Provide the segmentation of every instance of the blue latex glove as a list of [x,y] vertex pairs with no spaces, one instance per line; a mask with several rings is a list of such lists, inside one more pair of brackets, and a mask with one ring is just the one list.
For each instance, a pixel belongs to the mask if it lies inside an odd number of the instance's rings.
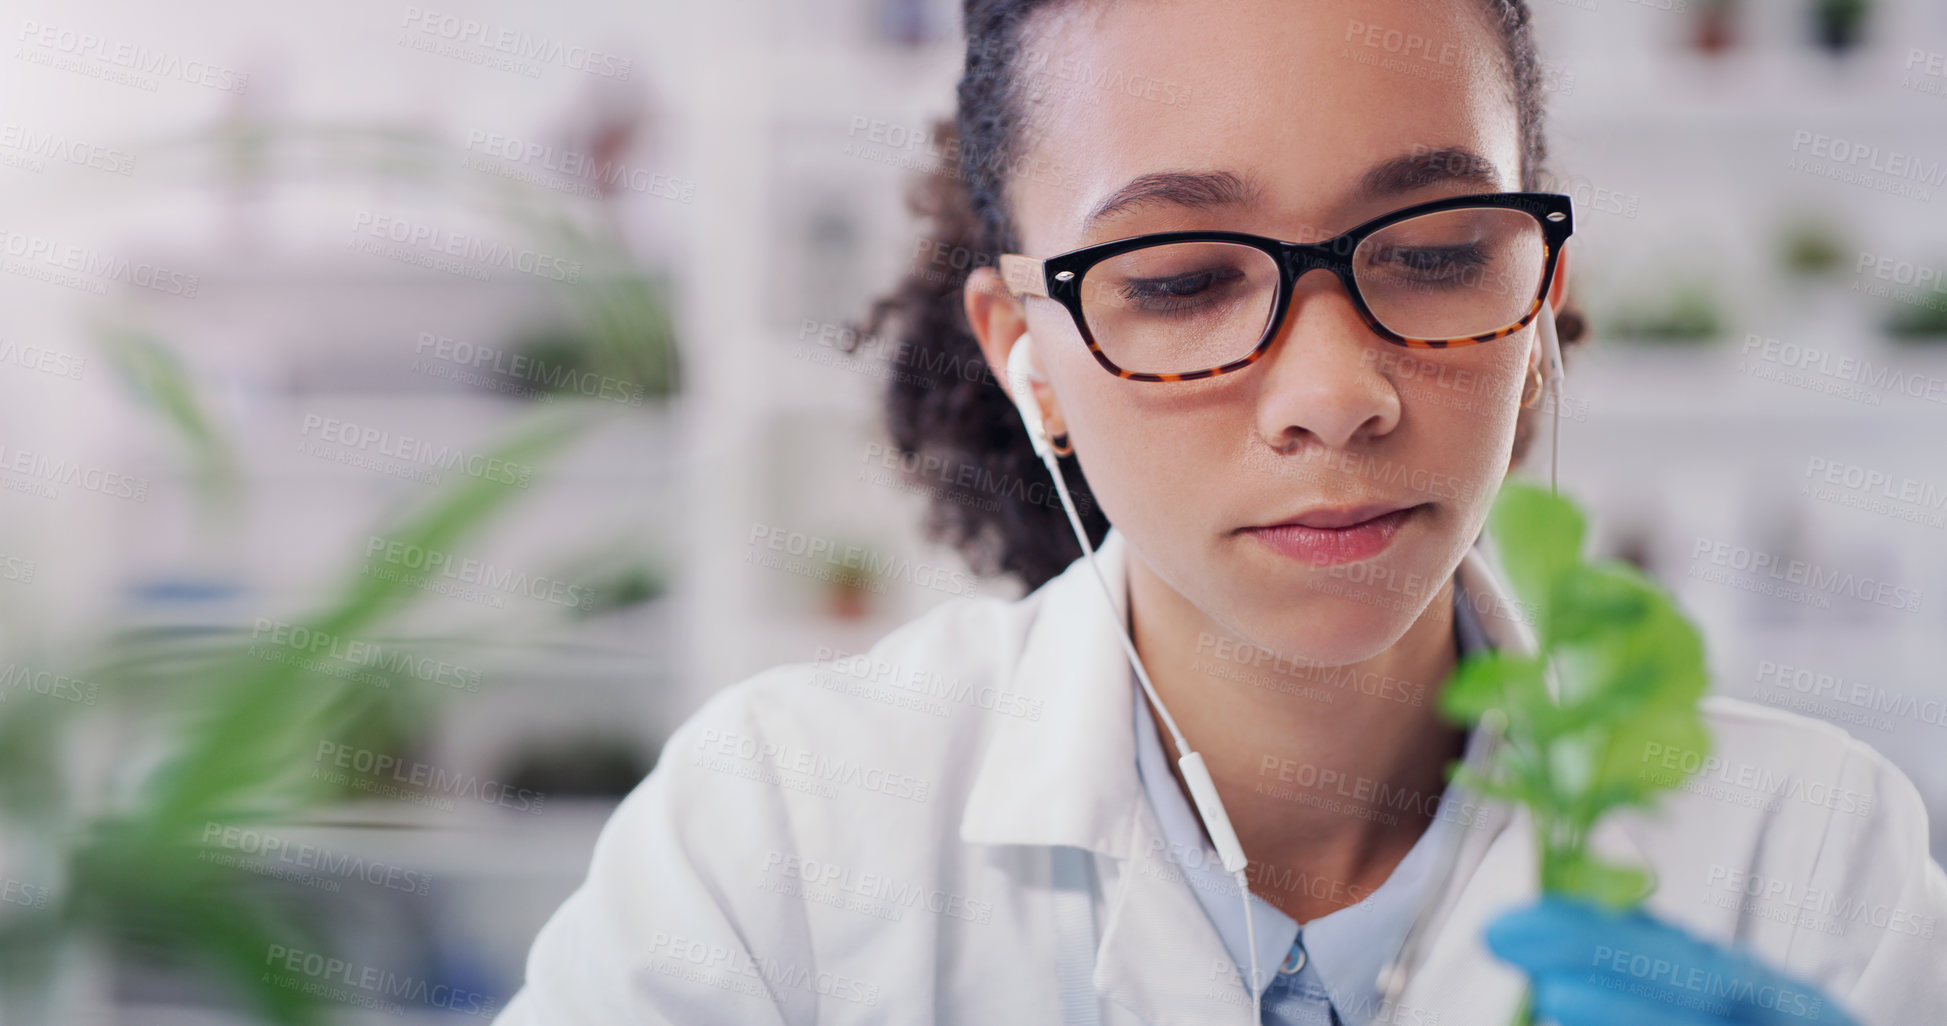
[[1548,896],[1536,904],[1501,915],[1487,927],[1486,942],[1496,956],[1525,970],[1531,978],[1535,1018],[1568,1026],[1858,1026],[1853,1019],[1818,988],[1764,966],[1745,953],[1704,941],[1641,911],[1617,913],[1577,900]]

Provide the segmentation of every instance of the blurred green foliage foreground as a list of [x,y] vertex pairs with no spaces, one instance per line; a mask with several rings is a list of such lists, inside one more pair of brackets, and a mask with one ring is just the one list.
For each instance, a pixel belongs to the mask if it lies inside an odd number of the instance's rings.
[[[36,688],[0,687],[0,865],[7,887],[0,909],[0,1024],[62,1024],[77,966],[131,964],[156,967],[247,1015],[278,1024],[310,1024],[328,1019],[329,1003],[273,961],[280,950],[359,962],[335,949],[316,901],[212,851],[211,837],[236,828],[274,829],[357,795],[350,784],[308,772],[319,737],[394,739],[435,700],[383,664],[347,662],[336,650],[313,656],[296,647],[266,659],[245,623],[184,642],[183,631],[101,623],[80,644],[8,635],[0,665],[60,668],[60,679],[91,683],[85,696],[36,693]],[[652,400],[677,392],[677,352],[663,283],[632,260],[599,211],[571,211],[536,188],[507,185],[474,202],[592,269],[579,283],[560,288],[564,328],[548,339],[552,356],[634,383]],[[178,351],[140,323],[124,318],[98,327],[98,341],[134,395],[172,434],[212,510],[236,492],[241,473],[221,426],[209,417]],[[233,169],[274,166],[262,155],[295,145],[345,157],[337,171],[361,180],[418,181],[444,198],[481,187],[478,176],[455,182],[456,150],[402,135],[232,123],[209,135],[179,141],[180,151],[228,159]],[[279,615],[310,636],[337,639],[403,637],[401,651],[414,644],[397,622],[425,594],[416,577],[376,568],[364,553],[349,553],[339,584],[315,610]],[[456,474],[407,502],[371,532],[428,551],[447,551],[538,489]],[[482,447],[493,457],[539,468],[594,425],[630,414],[616,403],[530,403],[503,438]],[[590,585],[611,607],[641,601],[656,590],[640,576]],[[439,1005],[424,994],[402,993],[397,1004]],[[596,559],[612,575],[619,561]]]

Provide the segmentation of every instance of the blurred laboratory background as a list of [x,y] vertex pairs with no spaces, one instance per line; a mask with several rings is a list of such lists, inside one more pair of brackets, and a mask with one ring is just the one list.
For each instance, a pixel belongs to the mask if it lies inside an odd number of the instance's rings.
[[[915,265],[958,281],[976,254],[932,251],[906,202],[916,179],[951,171],[934,133],[959,73],[958,5],[950,0],[771,0],[276,4],[21,0],[10,5],[0,83],[0,597],[0,982],[10,1023],[484,1022],[517,988],[533,933],[584,874],[595,833],[677,724],[714,692],[768,666],[861,651],[889,629],[962,594],[1019,595],[1013,581],[981,579],[920,531],[932,480],[903,474],[880,416],[894,348],[856,331],[872,301]],[[1570,354],[1560,444],[1562,487],[1591,510],[1595,549],[1652,571],[1704,626],[1719,691],[1836,722],[1901,765],[1932,808],[1936,857],[1947,854],[1947,1],[1925,0],[1532,0],[1544,60],[1556,189],[1577,200],[1573,299],[1590,333]],[[1382,35],[1356,44],[1409,72],[1428,55]]]

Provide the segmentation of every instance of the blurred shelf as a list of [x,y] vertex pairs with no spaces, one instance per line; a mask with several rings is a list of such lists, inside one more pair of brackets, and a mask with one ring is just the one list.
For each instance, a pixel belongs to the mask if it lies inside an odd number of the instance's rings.
[[[1838,426],[1884,432],[1895,426],[1906,429],[1936,428],[1947,422],[1947,404],[1897,390],[1857,385],[1861,393],[1878,397],[1880,402],[1852,401],[1752,375],[1742,366],[1787,370],[1784,364],[1741,353],[1742,343],[1729,337],[1700,345],[1668,345],[1604,338],[1569,354],[1565,384],[1571,410],[1576,399],[1586,400],[1591,421],[1629,423],[1632,427],[1689,431],[1700,425],[1733,422],[1753,425],[1751,432],[1825,430]],[[1947,345],[1899,347],[1881,346],[1861,352],[1830,351],[1834,362],[1843,356],[1942,384],[1933,394],[1947,397]],[[1848,384],[1843,377],[1829,376],[1831,385]],[[1925,429],[1903,437],[1924,438]]]
[[1728,73],[1720,78],[1689,75],[1620,80],[1607,87],[1581,80],[1592,73],[1579,66],[1575,92],[1558,98],[1550,107],[1551,126],[1576,131],[1595,129],[1633,133],[1739,136],[1785,132],[1782,142],[1789,143],[1792,129],[1824,131],[1836,126],[1853,141],[1890,145],[1893,140],[1910,135],[1938,143],[1936,123],[1947,100],[1899,85],[1895,73],[1878,82],[1850,82],[1836,89],[1809,78],[1763,84]]
[[252,828],[295,846],[309,844],[337,855],[352,855],[389,866],[422,868],[434,877],[432,887],[438,889],[441,877],[465,880],[482,878],[505,879],[536,877],[579,880],[586,872],[595,839],[616,808],[620,799],[550,798],[533,814],[490,808],[481,803],[453,797],[451,811],[392,799],[348,803],[320,811],[312,821],[301,825],[269,825]]

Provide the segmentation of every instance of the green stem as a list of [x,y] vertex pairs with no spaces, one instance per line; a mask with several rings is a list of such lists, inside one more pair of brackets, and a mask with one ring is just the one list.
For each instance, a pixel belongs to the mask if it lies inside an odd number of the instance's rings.
[[1522,997],[1511,1026],[1534,1026],[1533,992],[1531,987],[1524,987]]

